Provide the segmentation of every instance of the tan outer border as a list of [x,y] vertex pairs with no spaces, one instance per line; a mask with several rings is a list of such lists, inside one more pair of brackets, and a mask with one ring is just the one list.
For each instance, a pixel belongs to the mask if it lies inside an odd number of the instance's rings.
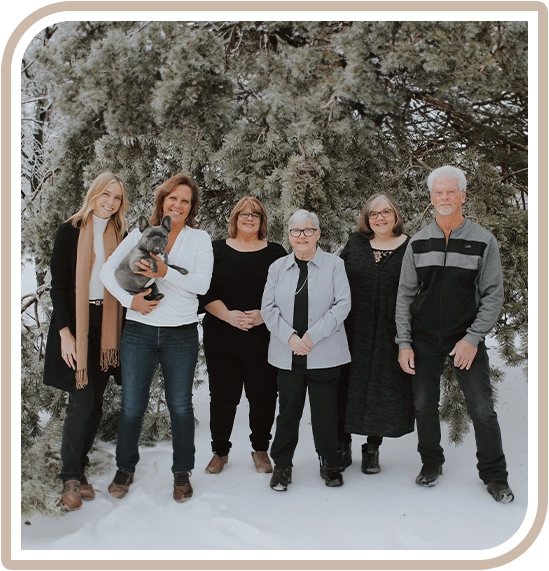
[[[11,59],[19,40],[28,29],[42,18],[58,12],[84,10],[125,10],[129,11],[168,10],[336,10],[438,10],[451,8],[457,10],[532,10],[539,12],[539,54],[549,54],[547,15],[549,8],[540,0],[468,0],[462,0],[453,6],[430,0],[390,0],[373,4],[358,0],[280,0],[269,2],[259,2],[251,0],[203,0],[199,3],[171,0],[158,0],[152,3],[141,0],[98,0],[78,3],[68,0],[22,0],[5,7],[0,46],[0,63],[5,87],[0,94],[4,133],[0,140],[2,172],[10,173],[10,95]],[[408,571],[437,569],[443,564],[445,571],[466,567],[468,571],[538,568],[538,562],[546,560],[546,532],[549,528],[547,512],[549,501],[546,487],[539,490],[539,505],[537,518],[532,529],[525,539],[512,551],[495,559],[479,561],[377,561],[369,563],[364,561],[286,561],[227,561],[223,562],[195,561],[191,563],[195,570],[205,570],[222,565],[225,570],[251,571],[260,565],[263,571],[274,571],[278,568],[323,571],[332,570],[334,565],[342,565],[346,571],[364,569],[366,565],[373,565],[380,571],[404,568]],[[69,561],[10,561],[10,546],[11,526],[9,510],[4,507],[1,522],[1,563],[20,568],[58,570],[77,565],[80,570],[95,569],[103,565],[114,566],[118,569],[149,570],[152,565],[181,570],[185,563],[180,561],[149,562],[145,561],[122,561],[106,563],[90,561],[73,562]],[[8,460],[10,425],[10,402],[8,391],[4,391],[0,421],[0,431],[6,444],[2,451],[4,466]],[[10,359],[10,329],[5,325],[1,329],[0,359],[7,369]],[[6,506],[9,496],[9,472],[4,468],[1,475]],[[540,321],[549,315],[549,302],[540,295],[539,308]],[[539,157],[548,157],[548,145],[540,129]],[[549,203],[548,192],[539,192],[539,212],[544,212]],[[546,415],[540,414],[539,435],[548,434],[549,423]],[[546,384],[541,382],[539,389],[539,402],[546,403],[549,392]],[[545,92],[547,74],[540,64],[539,93]],[[540,100],[539,126],[547,126],[547,111]],[[539,458],[539,474],[547,474],[549,465],[546,455]],[[540,274],[538,282],[543,283],[542,277],[549,277],[542,272],[544,249],[540,248],[539,257]],[[1,231],[2,244],[10,243],[10,232],[5,226]],[[548,331],[540,331],[539,344],[549,339]],[[18,197],[18,188],[11,188],[10,200]],[[11,349],[17,350],[18,338],[13,338]],[[532,344],[537,340],[533,331],[530,337]],[[14,234],[11,239],[19,242],[20,237]],[[9,303],[4,302],[5,312],[9,311]],[[8,189],[1,193],[6,200]],[[10,207],[5,201],[3,211]]]

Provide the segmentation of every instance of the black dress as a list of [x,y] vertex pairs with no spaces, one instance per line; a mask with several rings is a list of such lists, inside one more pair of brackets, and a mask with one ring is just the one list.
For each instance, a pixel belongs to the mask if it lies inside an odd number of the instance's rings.
[[345,324],[352,360],[344,369],[343,385],[348,385],[344,427],[346,433],[394,437],[398,437],[414,431],[414,410],[411,377],[402,371],[398,362],[398,347],[396,343],[395,306],[402,261],[409,238],[389,255],[383,256],[377,265],[369,239],[357,233],[353,233],[341,253],[351,288],[352,308]]
[[[207,312],[203,320],[204,348],[208,371],[210,395],[210,427],[212,438],[212,451],[219,456],[227,455],[231,446],[230,437],[243,387],[250,405],[249,422],[251,431],[250,438],[253,450],[268,451],[276,407],[277,392],[276,379],[277,370],[267,362],[270,335],[264,323],[245,332]],[[227,245],[225,239],[212,242],[214,257],[214,268],[209,291],[199,298],[201,308],[216,300],[222,301],[228,309],[242,311],[260,309],[269,266],[277,259],[287,254],[284,248],[276,243],[269,242],[266,248],[251,252],[241,252]]]

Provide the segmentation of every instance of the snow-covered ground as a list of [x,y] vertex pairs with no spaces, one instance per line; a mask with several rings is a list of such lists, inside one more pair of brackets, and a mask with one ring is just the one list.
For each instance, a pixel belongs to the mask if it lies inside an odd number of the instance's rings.
[[[415,433],[399,439],[385,439],[380,452],[381,472],[376,475],[363,475],[360,470],[360,446],[364,439],[356,436],[353,444],[354,462],[344,473],[344,487],[328,489],[320,477],[313,444],[307,403],[294,463],[293,482],[286,493],[277,493],[269,488],[270,475],[256,473],[251,459],[247,423],[248,402],[243,398],[238,410],[229,462],[220,475],[205,474],[204,469],[211,457],[209,431],[208,388],[204,385],[195,394],[196,417],[201,421],[196,433],[196,467],[191,478],[195,497],[182,505],[172,500],[171,445],[163,442],[154,448],[142,448],[135,481],[124,500],[113,499],[106,491],[116,469],[92,479],[98,496],[80,510],[56,519],[34,515],[28,526],[21,519],[21,550],[128,550],[127,558],[149,559],[152,554],[135,550],[186,550],[230,550],[485,550],[503,544],[519,530],[527,510],[527,384],[520,370],[507,369],[505,381],[500,385],[498,410],[515,502],[505,505],[495,503],[477,476],[474,437],[470,432],[461,447],[445,445],[447,460],[438,486],[426,490],[413,483],[420,466]],[[114,454],[113,445],[101,445]],[[185,558],[184,552],[170,556]],[[491,350],[492,362],[499,362]],[[75,552],[69,558],[84,557]]]

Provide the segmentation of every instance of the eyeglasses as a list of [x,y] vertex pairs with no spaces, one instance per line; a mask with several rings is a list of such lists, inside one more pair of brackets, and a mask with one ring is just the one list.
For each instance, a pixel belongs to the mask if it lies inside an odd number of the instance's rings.
[[291,229],[290,228],[289,233],[292,237],[297,238],[301,236],[302,233],[305,237],[310,237],[314,235],[314,233],[318,230],[315,228],[306,228],[304,229]]
[[250,212],[241,211],[240,213],[239,211],[239,217],[242,219],[248,219],[257,220],[261,219],[261,214],[253,212],[254,213]]
[[379,212],[373,211],[369,212],[368,215],[369,219],[377,219],[380,214],[384,219],[385,219],[389,217],[394,211],[391,209],[387,208]]

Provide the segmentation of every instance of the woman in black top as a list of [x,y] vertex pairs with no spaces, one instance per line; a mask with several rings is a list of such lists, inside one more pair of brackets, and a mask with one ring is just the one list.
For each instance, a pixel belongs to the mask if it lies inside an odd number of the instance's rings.
[[92,499],[96,496],[93,487],[87,480],[84,471],[89,461],[87,456],[93,444],[102,416],[103,395],[111,372],[120,380],[119,351],[123,316],[121,305],[104,288],[99,278],[99,270],[120,242],[126,227],[125,217],[128,207],[124,184],[117,175],[105,171],[92,182],[80,210],[59,227],[54,243],[51,261],[51,295],[53,310],[47,339],[43,382],[69,393],[63,428],[61,447],[61,471],[59,476],[63,483],[61,502],[66,510],[80,509],[83,499]]
[[229,220],[229,239],[213,241],[214,267],[210,289],[201,299],[201,306],[207,311],[203,321],[204,347],[209,379],[210,397],[210,423],[213,457],[206,469],[206,473],[219,474],[227,462],[231,445],[230,438],[243,387],[249,403],[250,440],[253,450],[252,455],[256,470],[261,473],[272,473],[272,466],[267,452],[271,438],[270,432],[274,419],[277,398],[276,369],[266,361],[270,336],[259,311],[269,265],[287,253],[278,243],[267,242],[267,214],[261,202],[254,197],[243,197],[232,210]]
[[339,393],[339,442],[340,462],[344,468],[351,464],[351,433],[367,435],[367,443],[362,446],[362,472],[366,474],[379,473],[379,447],[384,436],[399,437],[414,430],[414,410],[411,380],[398,365],[398,348],[395,342],[395,305],[403,256],[409,239],[403,232],[404,224],[397,205],[391,196],[383,193],[376,193],[368,199],[361,213],[356,233],[352,234],[340,255],[343,259],[351,288],[352,308],[345,323],[352,359],[351,363],[344,368]]

